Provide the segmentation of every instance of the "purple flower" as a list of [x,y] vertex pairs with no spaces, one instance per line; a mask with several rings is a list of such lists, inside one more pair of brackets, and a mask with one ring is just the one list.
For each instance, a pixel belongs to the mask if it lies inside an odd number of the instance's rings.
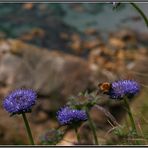
[[136,81],[132,80],[121,80],[119,81],[113,82],[111,86],[111,88],[109,92],[109,95],[111,99],[122,99],[126,96],[129,98],[133,97],[135,95],[140,91],[140,87],[138,83]]
[[64,133],[62,131],[54,129],[52,129],[47,131],[44,133],[45,134],[41,136],[41,138],[42,144],[55,145],[61,140],[62,140],[63,136]]
[[7,96],[5,98],[3,102],[3,106],[10,114],[11,112],[11,115],[23,113],[31,111],[31,107],[34,105],[37,98],[37,95],[35,91],[28,89],[18,89],[12,92]]
[[85,121],[87,120],[87,116],[86,112],[82,110],[72,109],[67,106],[62,108],[57,112],[57,118],[60,124],[63,125],[69,125],[75,123],[77,123],[81,121]]

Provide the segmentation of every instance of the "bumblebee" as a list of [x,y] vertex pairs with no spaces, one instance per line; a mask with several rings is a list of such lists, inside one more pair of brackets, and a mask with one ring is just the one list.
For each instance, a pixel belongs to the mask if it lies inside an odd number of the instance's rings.
[[98,93],[108,94],[111,88],[111,83],[107,82],[102,82],[104,83],[100,83],[98,84],[99,92]]

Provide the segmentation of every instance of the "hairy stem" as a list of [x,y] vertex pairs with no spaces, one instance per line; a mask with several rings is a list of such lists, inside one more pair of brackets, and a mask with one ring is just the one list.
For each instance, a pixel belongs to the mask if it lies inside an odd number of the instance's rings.
[[26,128],[28,135],[31,145],[34,145],[34,141],[32,135],[30,127],[27,119],[25,113],[22,113],[22,114]]
[[97,145],[99,144],[98,141],[97,137],[96,130],[95,126],[89,114],[89,112],[87,108],[86,111],[87,114],[90,127],[93,133],[94,138],[96,146]]
[[[132,130],[136,135],[137,137],[138,135],[138,134],[134,120],[131,110],[129,104],[128,98],[124,98],[124,103],[126,107],[129,118],[132,126]],[[136,140],[136,144],[139,144],[139,141]]]
[[75,131],[78,143],[80,144],[80,136],[79,136],[77,127],[73,128],[75,129]]

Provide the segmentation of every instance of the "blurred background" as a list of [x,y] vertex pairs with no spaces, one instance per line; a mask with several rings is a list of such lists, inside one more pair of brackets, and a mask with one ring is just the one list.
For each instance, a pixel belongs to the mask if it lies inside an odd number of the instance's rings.
[[[112,3],[102,3],[6,3],[0,3],[0,90],[1,102],[6,94],[10,91],[17,88],[32,88],[38,92],[38,101],[31,114],[27,114],[32,128],[36,143],[40,145],[40,135],[49,129],[58,127],[56,116],[56,111],[67,102],[69,97],[85,91],[91,92],[97,90],[97,84],[105,81],[110,82],[121,79],[133,79],[138,81],[141,85],[142,91],[131,103],[131,105],[139,132],[148,138],[148,113],[147,115],[148,103],[147,99],[148,95],[148,44],[148,29],[144,21],[137,11],[128,3],[122,3],[114,10]],[[8,113],[1,107],[0,112],[1,119],[0,124],[0,144],[26,144],[28,143],[22,120],[20,116],[9,117]],[[94,109],[91,114],[96,124],[98,133],[99,140],[101,144],[124,144],[118,135],[117,138],[108,132],[111,128],[104,113]],[[118,122],[124,125],[128,125],[128,121],[123,107],[121,103],[110,100],[102,96],[99,103],[115,117]],[[57,143],[63,145],[72,145],[75,138],[73,131],[69,130],[65,135],[63,140]],[[88,135],[89,129],[85,128],[82,135],[84,144],[92,144],[91,135]],[[137,4],[148,18],[148,3],[137,3]],[[145,138],[143,141],[146,144]]]

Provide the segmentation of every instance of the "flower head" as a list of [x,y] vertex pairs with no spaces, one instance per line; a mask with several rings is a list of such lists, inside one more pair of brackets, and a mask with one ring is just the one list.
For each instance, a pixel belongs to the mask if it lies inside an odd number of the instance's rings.
[[68,125],[82,121],[86,121],[87,120],[87,116],[86,112],[82,110],[72,109],[67,106],[62,108],[57,112],[57,118],[60,124],[63,125]]
[[28,89],[18,89],[12,92],[7,96],[5,98],[3,102],[3,106],[7,111],[13,115],[16,114],[25,113],[23,112],[28,112],[32,109],[31,108],[35,103],[37,96],[36,92],[32,90]]
[[44,133],[45,134],[41,136],[41,138],[42,144],[55,145],[61,140],[63,136],[63,132],[59,130],[53,129],[47,131]]
[[140,87],[138,83],[136,81],[132,80],[121,80],[119,81],[114,82],[111,84],[111,88],[109,92],[109,95],[111,99],[122,99],[126,96],[129,98],[133,97],[135,95],[140,91]]

